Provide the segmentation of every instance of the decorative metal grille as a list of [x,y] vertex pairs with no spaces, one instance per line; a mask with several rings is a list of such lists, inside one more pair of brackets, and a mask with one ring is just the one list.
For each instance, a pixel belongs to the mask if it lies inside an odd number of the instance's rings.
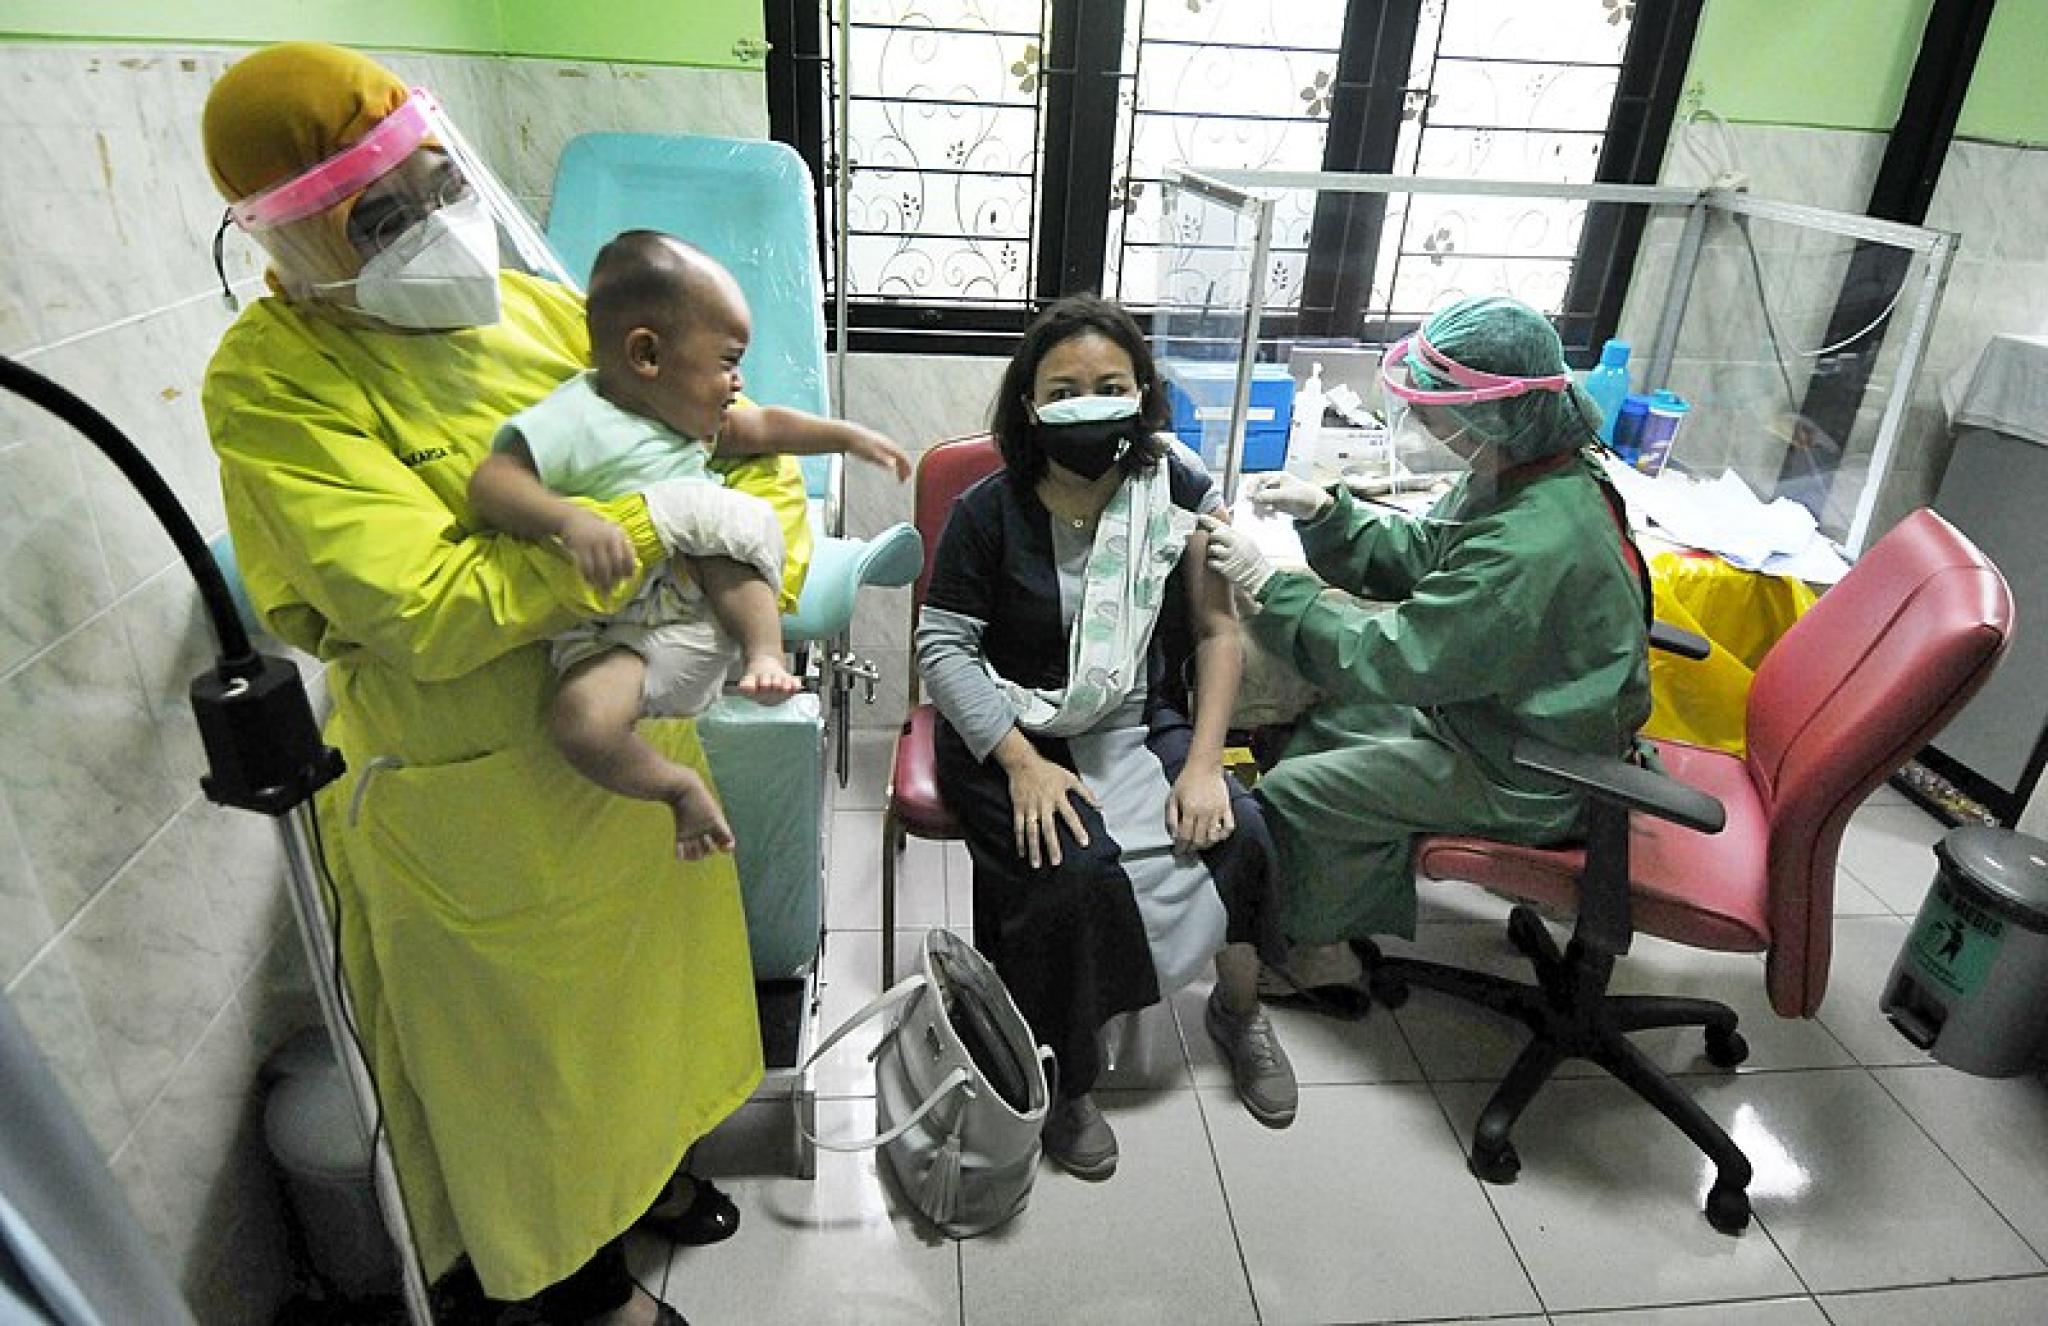
[[[1181,164],[1222,169],[1320,169],[1324,157],[1329,94],[1336,72],[1348,0],[1130,0],[1121,68],[1127,72],[1120,102],[1105,287],[1133,306],[1150,307],[1164,297],[1178,304],[1197,303],[1216,275],[1214,259],[1201,247],[1229,237],[1161,234],[1166,214],[1158,198],[1168,166]],[[1267,303],[1276,308],[1296,303],[1306,258],[1311,196],[1291,193],[1285,214],[1276,216]]]
[[[1045,138],[1044,58],[1052,19],[1052,0],[822,0],[829,33],[843,2],[850,13],[849,294],[924,305],[1021,306],[1029,302],[1039,246],[1040,151]],[[1202,253],[1207,236],[1166,236],[1160,194],[1167,167],[1320,169],[1348,0],[1126,0],[1104,288],[1135,307],[1196,298],[1222,253]],[[1635,9],[1634,0],[1422,0],[1393,171],[1459,177],[1589,181],[1593,179]],[[1409,321],[1465,291],[1507,291],[1547,311],[1558,312],[1576,254],[1585,205],[1560,201],[1390,196],[1370,298],[1372,316]],[[1297,307],[1307,260],[1313,195],[1296,190],[1276,218],[1266,301],[1277,312]],[[828,78],[828,121],[836,112],[837,44]]]
[[[1634,13],[1634,0],[1422,0],[1394,170],[1418,175],[1585,183],[1593,181]],[[1429,195],[1391,197],[1370,299],[1373,310],[1390,321],[1413,321],[1461,294],[1506,292],[1552,314],[1561,310],[1585,215],[1585,203],[1552,200],[1515,200]]]
[[[1038,162],[1043,104],[1041,69],[1049,7],[1043,0],[850,0],[848,266],[851,296],[934,304],[1023,304],[1028,300],[1037,240]],[[837,46],[833,45],[828,121],[837,113]],[[837,3],[826,0],[827,33],[835,32]],[[833,179],[839,165],[828,144],[827,177]]]

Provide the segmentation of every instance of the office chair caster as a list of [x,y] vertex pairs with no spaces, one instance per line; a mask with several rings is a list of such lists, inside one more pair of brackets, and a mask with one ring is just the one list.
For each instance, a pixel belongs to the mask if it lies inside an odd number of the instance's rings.
[[1719,1068],[1733,1068],[1745,1061],[1749,1053],[1749,1048],[1744,1037],[1732,1027],[1725,1029],[1710,1026],[1705,1029],[1705,1047],[1708,1060]]
[[1724,1234],[1732,1236],[1740,1234],[1749,1224],[1752,1216],[1752,1206],[1743,1188],[1727,1182],[1717,1182],[1710,1190],[1705,1203],[1704,1212],[1712,1227]]
[[1475,1137],[1473,1148],[1468,1160],[1468,1169],[1476,1177],[1487,1183],[1504,1185],[1514,1182],[1518,1176],[1520,1165],[1518,1153],[1512,1142],[1504,1140],[1496,1144],[1489,1144]]

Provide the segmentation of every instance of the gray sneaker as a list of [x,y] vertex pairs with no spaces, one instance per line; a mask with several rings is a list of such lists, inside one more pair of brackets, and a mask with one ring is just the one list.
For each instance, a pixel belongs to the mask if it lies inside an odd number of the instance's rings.
[[1298,1089],[1293,1069],[1262,1009],[1241,1017],[1227,1010],[1219,990],[1212,990],[1205,1011],[1205,1027],[1230,1064],[1239,1096],[1253,1117],[1269,1128],[1285,1128],[1294,1121],[1298,1106]]
[[1089,1094],[1071,1098],[1055,1098],[1048,1112],[1042,1136],[1045,1153],[1062,1167],[1079,1178],[1094,1181],[1107,1180],[1114,1172],[1119,1158],[1115,1134]]

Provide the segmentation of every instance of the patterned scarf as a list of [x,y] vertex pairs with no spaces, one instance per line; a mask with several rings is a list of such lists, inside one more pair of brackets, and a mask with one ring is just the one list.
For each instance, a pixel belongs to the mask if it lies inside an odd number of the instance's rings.
[[984,662],[992,678],[1009,700],[1020,726],[1045,736],[1064,737],[1084,732],[1122,703],[1141,679],[1147,649],[1165,597],[1165,586],[1197,521],[1194,514],[1171,504],[1167,461],[1163,458],[1147,470],[1124,480],[1101,515],[1085,569],[1082,600],[1069,636],[1069,680],[1065,688],[1027,688],[1007,680]]

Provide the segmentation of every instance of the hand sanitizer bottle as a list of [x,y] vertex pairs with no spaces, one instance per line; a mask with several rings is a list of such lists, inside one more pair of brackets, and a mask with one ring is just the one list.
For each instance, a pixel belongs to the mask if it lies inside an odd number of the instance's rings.
[[1322,364],[1318,361],[1312,364],[1310,376],[1295,393],[1290,421],[1285,468],[1298,476],[1311,477],[1317,457],[1322,420],[1326,406],[1322,377]]

